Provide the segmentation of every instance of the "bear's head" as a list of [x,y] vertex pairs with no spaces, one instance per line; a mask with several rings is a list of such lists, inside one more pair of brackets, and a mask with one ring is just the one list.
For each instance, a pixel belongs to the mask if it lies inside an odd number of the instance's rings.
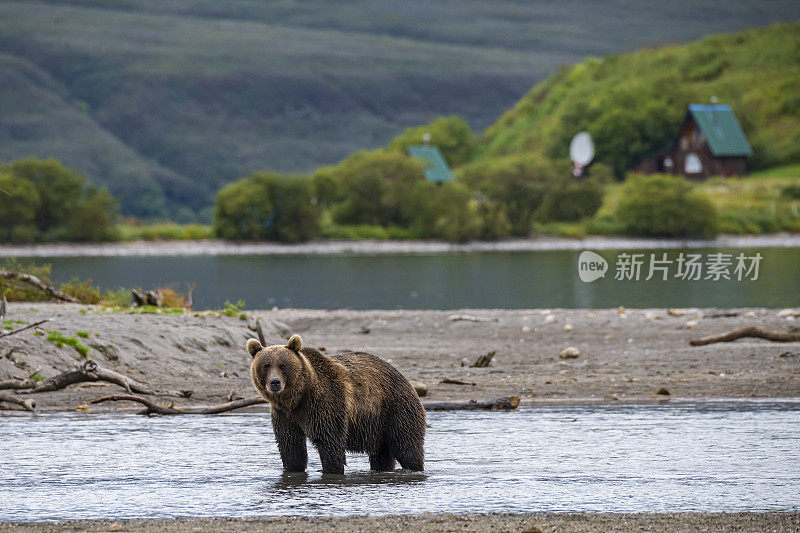
[[265,347],[256,339],[250,339],[247,343],[247,349],[252,357],[251,370],[251,376],[254,386],[261,395],[270,401],[276,399],[290,391],[298,392],[302,387],[305,365],[303,356],[299,353],[302,346],[302,340],[298,334],[291,337],[286,345],[278,345]]

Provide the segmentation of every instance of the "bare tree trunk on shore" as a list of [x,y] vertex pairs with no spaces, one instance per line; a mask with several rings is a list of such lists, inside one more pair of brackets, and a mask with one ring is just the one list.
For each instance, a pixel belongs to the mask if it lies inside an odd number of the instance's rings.
[[431,403],[423,404],[427,411],[442,411],[465,410],[487,410],[491,411],[498,410],[512,410],[517,408],[520,402],[520,398],[516,396],[511,396],[487,402],[478,402],[474,401],[466,402],[449,402]]
[[752,326],[748,326],[718,335],[709,336],[697,339],[691,340],[689,345],[698,346],[721,342],[731,342],[741,338],[749,337],[760,338],[776,342],[796,342],[800,341],[800,331],[782,331]]
[[27,394],[58,391],[76,383],[102,381],[122,386],[126,391],[149,395],[183,397],[188,398],[192,395],[192,390],[183,390],[179,391],[154,389],[131,378],[112,370],[101,367],[92,360],[88,360],[76,369],[51,377],[40,382],[28,381],[28,386],[24,386],[17,382],[0,382],[0,389],[17,389],[22,394]]
[[151,415],[152,414],[164,415],[219,414],[254,405],[267,404],[267,400],[259,397],[255,397],[240,399],[216,406],[204,407],[190,407],[178,408],[170,406],[162,406],[155,403],[148,399],[138,396],[130,394],[122,394],[105,396],[95,399],[90,403],[97,404],[112,401],[129,401],[139,403],[147,408],[139,414]]
[[0,278],[2,278],[21,281],[32,285],[38,288],[53,298],[63,301],[73,303],[81,303],[78,299],[71,296],[59,290],[54,287],[43,282],[35,276],[29,274],[6,271],[0,271]]

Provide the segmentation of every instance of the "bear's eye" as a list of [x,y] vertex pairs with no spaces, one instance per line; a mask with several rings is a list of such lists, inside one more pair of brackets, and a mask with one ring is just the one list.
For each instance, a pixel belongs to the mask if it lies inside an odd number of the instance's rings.
[[280,364],[279,367],[281,371],[284,371],[285,370],[285,366],[284,364]]

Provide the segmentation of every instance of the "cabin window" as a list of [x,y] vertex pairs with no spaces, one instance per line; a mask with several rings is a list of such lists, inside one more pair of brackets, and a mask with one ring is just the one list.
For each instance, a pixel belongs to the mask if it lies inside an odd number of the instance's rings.
[[694,153],[690,153],[686,156],[684,168],[686,174],[697,174],[703,172],[703,167],[699,157]]
[[668,169],[672,169],[673,165],[673,162],[671,158],[667,157],[668,158],[665,158],[663,162],[663,166]]

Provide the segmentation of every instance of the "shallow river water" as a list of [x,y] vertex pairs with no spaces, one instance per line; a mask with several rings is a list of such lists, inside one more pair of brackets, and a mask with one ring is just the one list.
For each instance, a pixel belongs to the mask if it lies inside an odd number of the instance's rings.
[[7,416],[0,418],[0,521],[190,516],[329,515],[446,512],[464,513],[558,511],[664,512],[685,511],[800,510],[800,400],[677,402],[657,405],[545,406],[505,413],[429,412],[425,473],[370,474],[366,456],[349,455],[345,478],[323,479],[315,451],[311,450],[308,476],[283,477],[267,414],[147,418],[137,415],[75,415]]

